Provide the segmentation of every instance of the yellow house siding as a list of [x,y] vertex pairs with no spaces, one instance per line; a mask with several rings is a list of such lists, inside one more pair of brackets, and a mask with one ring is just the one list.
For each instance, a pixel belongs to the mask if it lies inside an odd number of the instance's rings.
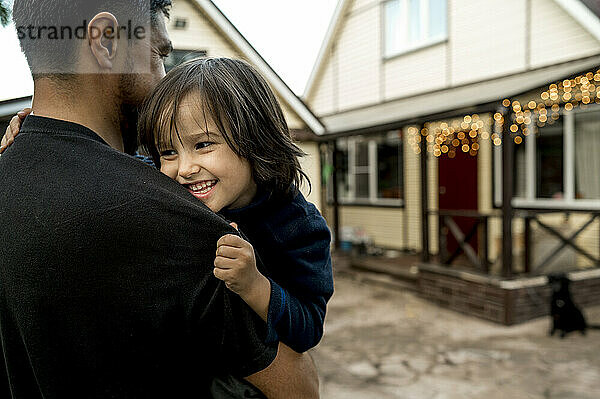
[[403,231],[402,227],[403,211],[401,208],[388,208],[368,207],[344,206],[340,208],[340,222],[341,226],[356,227],[364,228],[365,232],[373,241],[376,246],[394,249],[403,249]]
[[380,23],[380,11],[378,7],[374,7],[362,12],[348,15],[343,27],[336,47],[339,58],[338,74],[339,98],[339,109],[342,110],[378,102],[380,98]]
[[[523,70],[525,69],[526,5],[527,1],[521,0],[487,0],[483,2],[474,2],[470,0],[449,0],[451,13],[450,18],[450,37],[452,53],[451,57],[452,81],[453,85],[476,81]],[[549,4],[553,1],[543,0]]]
[[300,158],[300,163],[303,170],[309,177],[311,184],[311,189],[310,193],[306,184],[300,189],[308,201],[314,204],[322,212],[322,208],[321,171],[320,155],[319,150],[318,143],[314,142],[297,142],[298,147],[307,154],[307,156]]
[[384,62],[384,99],[388,100],[413,94],[421,93],[425,91],[443,88],[446,84],[446,63],[447,45],[443,43],[432,47],[416,51],[412,53],[392,58]]
[[334,81],[337,77],[334,73],[336,60],[335,59],[335,51],[332,50],[325,65],[318,78],[311,96],[307,100],[312,109],[319,115],[329,114],[335,112],[335,86]]
[[377,7],[381,1],[377,0],[353,0],[350,8],[350,12],[362,11],[363,10],[367,7]]
[[288,125],[289,129],[296,129],[300,130],[302,129],[306,129],[306,125],[298,116],[287,104],[280,96],[276,94],[276,96],[281,106]]
[[[173,45],[175,49],[188,50],[206,50],[209,57],[223,57],[242,58],[241,53],[230,44],[218,30],[199,9],[188,1],[181,0],[175,2],[172,9],[170,21],[168,28]],[[174,25],[177,18],[183,18],[187,20],[187,25],[186,29],[175,29]]]
[[540,0],[532,0],[531,37],[531,63],[533,68],[600,53],[600,43],[586,30],[581,26],[559,6],[554,1]]
[[[169,33],[175,49],[184,50],[206,50],[209,57],[226,57],[244,59],[242,53],[231,43],[227,40],[222,32],[194,5],[189,1],[181,0],[174,3],[170,18]],[[275,93],[282,107],[287,122],[290,129],[306,129],[306,125],[281,97],[278,93]],[[187,25],[186,29],[174,29],[175,21],[179,18],[183,18],[187,20]]]

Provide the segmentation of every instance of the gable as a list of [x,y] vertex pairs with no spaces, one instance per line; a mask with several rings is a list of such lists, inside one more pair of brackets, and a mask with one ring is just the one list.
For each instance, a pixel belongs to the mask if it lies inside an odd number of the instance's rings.
[[[240,53],[225,37],[199,8],[189,1],[185,0],[175,1],[172,10],[168,28],[174,49],[183,50],[206,50],[209,57],[218,57],[243,58]],[[185,29],[179,29],[175,27],[177,20],[184,20],[187,24]]]
[[600,53],[600,42],[580,23],[555,1],[537,0],[532,0],[531,36],[531,61],[532,67],[544,66]]
[[[486,83],[546,67],[561,68],[562,63],[577,63],[600,53],[600,20],[594,10],[585,6],[593,0],[490,0],[476,6],[471,0],[448,0],[447,34],[389,55],[385,53],[385,1],[363,0],[340,0],[307,86],[304,97],[325,123],[331,116],[404,99],[426,96],[436,91],[459,89],[466,84]],[[495,15],[491,21],[487,17],[492,9]]]
[[[251,63],[260,70],[244,53],[217,25],[202,8],[201,3],[194,0],[179,0],[174,3],[168,28],[175,50],[205,50],[208,57],[223,57],[243,59]],[[283,94],[274,88],[272,83],[268,81],[281,105],[290,129],[297,130],[308,130],[307,125],[285,100]],[[187,26],[183,29],[176,26],[178,20],[184,20]]]

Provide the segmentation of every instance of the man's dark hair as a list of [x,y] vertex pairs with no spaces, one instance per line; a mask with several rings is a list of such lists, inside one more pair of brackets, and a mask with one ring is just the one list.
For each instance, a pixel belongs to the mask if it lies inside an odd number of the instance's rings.
[[310,188],[309,178],[301,169],[298,157],[307,155],[293,143],[281,106],[266,81],[253,67],[244,61],[226,58],[201,58],[186,62],[170,71],[149,96],[142,107],[138,124],[140,145],[144,151],[151,155],[156,165],[160,168],[160,151],[171,143],[173,131],[181,139],[177,125],[179,105],[190,95],[198,102],[199,121],[210,117],[228,145],[237,155],[248,160],[256,184],[274,195],[285,195],[295,193],[305,179]]
[[[82,32],[87,32],[87,25],[94,16],[103,11],[109,12],[115,16],[120,24],[126,25],[130,20],[132,26],[146,26],[150,23],[154,23],[159,12],[169,15],[171,0],[15,0],[12,13],[22,49],[26,57],[34,79],[43,76],[55,76],[64,78],[64,74],[69,75],[72,67],[77,61],[77,51],[81,43],[81,37],[76,38],[76,28],[83,26]],[[57,31],[57,39],[50,35]],[[146,32],[147,37],[152,33]]]

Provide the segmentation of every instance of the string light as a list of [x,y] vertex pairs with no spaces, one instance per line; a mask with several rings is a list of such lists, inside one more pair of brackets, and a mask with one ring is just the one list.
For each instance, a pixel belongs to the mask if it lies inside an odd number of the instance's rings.
[[[542,128],[559,120],[561,115],[560,110],[571,111],[577,107],[587,108],[589,104],[595,103],[600,104],[600,68],[594,72],[588,72],[579,76],[549,84],[545,90],[541,92],[538,99],[530,99],[521,103],[519,100],[503,99],[502,104],[504,111],[494,113],[492,117],[492,128],[497,132],[502,131],[507,123],[513,142],[518,145],[524,143],[524,137],[536,132],[536,128]],[[408,127],[408,143],[418,155],[421,151],[420,144],[422,140],[427,140],[427,151],[438,157],[446,155],[450,158],[455,158],[457,150],[475,156],[481,148],[479,141],[491,139],[493,145],[498,146],[502,144],[502,137],[497,133],[491,134],[485,130],[486,124],[477,113],[449,121],[439,122],[439,124],[428,123],[420,130],[415,127]]]

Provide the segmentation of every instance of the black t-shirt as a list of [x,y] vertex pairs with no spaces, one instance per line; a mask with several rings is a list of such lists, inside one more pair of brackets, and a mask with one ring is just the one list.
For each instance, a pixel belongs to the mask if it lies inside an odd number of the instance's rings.
[[81,125],[29,115],[15,142],[0,158],[0,330],[8,377],[14,398],[148,398],[156,397],[205,398],[209,377],[222,372],[244,377],[267,367],[276,356],[276,344],[264,345],[265,324],[239,297],[228,290],[212,273],[217,239],[234,230],[175,182],[134,158],[111,148],[95,133]]

